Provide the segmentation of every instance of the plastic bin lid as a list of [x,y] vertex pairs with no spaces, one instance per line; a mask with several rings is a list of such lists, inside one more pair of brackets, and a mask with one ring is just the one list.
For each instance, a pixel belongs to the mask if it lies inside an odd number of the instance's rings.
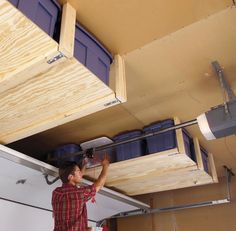
[[113,141],[107,137],[100,137],[98,138],[84,142],[80,144],[80,147],[83,149],[81,150],[86,150],[88,149],[97,147],[113,143]]
[[163,121],[161,121],[162,126],[169,125],[173,125],[174,124],[174,120],[172,119],[167,119]]
[[167,125],[171,126],[174,125],[174,120],[172,119],[165,119],[167,120],[158,121],[150,124],[144,127],[143,130],[146,131],[157,129],[162,129],[160,128],[167,126]]
[[105,53],[109,56],[110,60],[110,63],[112,63],[113,57],[109,51],[100,43],[97,39],[84,28],[82,26],[79,22],[76,22],[76,27],[77,27],[81,30],[96,43],[97,43],[97,45],[103,49]]
[[157,123],[153,123],[144,127],[143,130],[146,131],[154,130],[159,129],[159,131],[162,127],[161,122],[155,122]]

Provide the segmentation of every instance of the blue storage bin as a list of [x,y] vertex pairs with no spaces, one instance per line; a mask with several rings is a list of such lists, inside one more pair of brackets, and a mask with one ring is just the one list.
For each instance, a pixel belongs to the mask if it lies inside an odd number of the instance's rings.
[[76,26],[75,33],[74,54],[75,58],[85,66],[98,77],[106,84],[109,85],[109,73],[110,65],[112,62],[112,56],[98,41],[79,24],[77,22]]
[[59,13],[61,8],[59,4],[56,0],[8,0],[15,6],[24,14],[43,30],[49,35],[53,37],[55,29],[55,26],[58,19]]
[[57,166],[59,166],[61,162],[62,163],[66,161],[69,161],[79,163],[82,161],[83,157],[82,155],[80,156],[76,156],[64,158],[60,160],[60,158],[64,157],[68,154],[72,154],[81,151],[81,149],[79,145],[75,144],[68,144],[60,146],[53,151],[52,156],[54,158],[58,158],[58,160],[53,163]]
[[185,150],[185,154],[187,154],[190,158],[194,160],[195,156],[194,158],[194,152],[191,148],[191,146],[193,142],[192,138],[191,137],[185,129],[182,129],[184,142]]
[[202,157],[203,164],[204,170],[208,173],[209,173],[208,164],[208,154],[206,150],[202,147],[200,145],[200,149]]
[[10,4],[12,4],[16,7],[18,8],[18,5],[20,0],[7,0],[12,3]]
[[[116,159],[117,161],[121,161],[137,157],[141,156],[143,152],[143,141],[141,140],[136,140],[138,141],[133,141],[128,143],[119,145],[115,147],[116,151]],[[124,141],[129,139],[138,137],[142,135],[142,131],[136,130],[135,131],[131,131],[120,134],[114,137],[113,140],[116,142]]]
[[[163,133],[153,136],[151,136],[146,138],[147,144],[147,150],[149,154],[154,153],[160,152],[166,150],[171,149],[176,147],[176,135],[174,130],[170,131]],[[145,127],[143,129],[146,135],[147,134],[153,132],[154,132],[170,127],[174,125],[174,121],[170,119],[159,122],[155,123],[154,123]]]
[[[203,167],[206,172],[209,173],[208,164],[208,154],[206,150],[201,146],[200,145],[200,149],[203,163]],[[191,147],[192,159],[196,162],[197,162],[194,149],[194,144],[195,143],[191,142]]]

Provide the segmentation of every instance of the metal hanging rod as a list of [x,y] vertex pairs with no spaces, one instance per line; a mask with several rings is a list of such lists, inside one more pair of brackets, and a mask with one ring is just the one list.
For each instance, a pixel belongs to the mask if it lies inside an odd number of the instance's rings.
[[49,160],[61,160],[65,159],[69,157],[81,156],[88,157],[92,158],[93,153],[96,151],[100,151],[112,148],[119,145],[124,144],[142,139],[152,136],[153,136],[170,131],[194,125],[198,123],[197,120],[198,119],[195,119],[185,122],[166,128],[153,132],[147,133],[149,134],[142,135],[138,137],[128,139],[124,141],[116,142],[114,143],[101,146],[85,150],[71,154],[68,154],[62,157],[58,158],[52,158]]
[[218,62],[219,61],[213,61],[212,63],[212,67],[213,67],[219,79],[220,84],[222,89],[227,93],[228,99],[230,101],[235,101],[236,99],[236,97],[233,91],[225,77],[224,72],[222,68]]

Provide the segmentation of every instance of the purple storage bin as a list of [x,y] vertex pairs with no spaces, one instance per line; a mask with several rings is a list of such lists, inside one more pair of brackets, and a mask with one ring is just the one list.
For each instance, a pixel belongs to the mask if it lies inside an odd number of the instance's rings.
[[[206,172],[209,173],[208,164],[208,154],[206,150],[202,147],[200,145],[200,149],[203,163],[203,167]],[[195,143],[191,142],[191,152],[193,161],[197,162],[194,148],[194,144]]]
[[[143,141],[141,140],[136,140],[138,141],[133,141],[128,143],[122,144],[115,147],[116,151],[116,159],[117,161],[121,161],[137,157],[141,156],[143,152]],[[138,137],[142,135],[142,131],[136,130],[135,131],[131,131],[120,134],[114,137],[113,140],[116,142],[124,141],[129,139]]]
[[[151,136],[146,138],[147,144],[147,151],[149,154],[154,153],[160,152],[166,150],[171,149],[176,147],[176,135],[174,130],[170,131],[163,133],[153,136]],[[170,119],[159,122],[155,123],[154,123],[145,127],[143,129],[146,135],[147,134],[153,132],[154,132],[170,127],[174,125],[174,121]]]
[[74,54],[75,58],[85,66],[98,77],[107,85],[109,85],[109,73],[110,65],[112,62],[112,56],[99,42],[80,25],[78,23],[76,24],[75,35]]
[[17,8],[18,8],[18,5],[20,0],[7,0],[12,4]]
[[200,149],[202,157],[203,164],[204,170],[208,173],[209,173],[208,164],[208,154],[206,150],[202,147],[200,147]]
[[182,129],[184,142],[185,150],[185,154],[186,154],[192,159],[194,159],[194,154],[191,148],[192,143],[193,143],[192,139],[188,133],[185,129]]
[[55,29],[55,26],[58,19],[59,13],[61,8],[59,4],[56,0],[8,0],[14,5],[24,14],[43,30],[49,35],[53,37]]
[[82,155],[80,156],[76,156],[64,158],[60,160],[60,158],[64,157],[68,154],[72,154],[81,151],[81,149],[79,145],[75,144],[68,144],[60,146],[53,151],[52,156],[54,158],[58,158],[58,160],[51,164],[56,164],[54,165],[59,166],[61,162],[62,163],[66,161],[69,161],[79,163],[82,161],[83,157]]

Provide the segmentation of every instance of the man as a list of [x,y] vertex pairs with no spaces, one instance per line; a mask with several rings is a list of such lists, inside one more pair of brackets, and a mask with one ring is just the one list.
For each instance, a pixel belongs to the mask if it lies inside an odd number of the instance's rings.
[[62,186],[57,188],[53,191],[52,198],[52,203],[54,219],[54,231],[87,231],[92,230],[88,226],[87,215],[86,202],[93,198],[98,191],[104,186],[106,179],[109,165],[109,161],[106,156],[101,164],[102,164],[102,170],[97,180],[91,186],[86,186],[76,187],[81,182],[83,174],[84,168],[80,170],[76,163],[73,163],[63,167],[59,168],[59,175],[62,182]]

